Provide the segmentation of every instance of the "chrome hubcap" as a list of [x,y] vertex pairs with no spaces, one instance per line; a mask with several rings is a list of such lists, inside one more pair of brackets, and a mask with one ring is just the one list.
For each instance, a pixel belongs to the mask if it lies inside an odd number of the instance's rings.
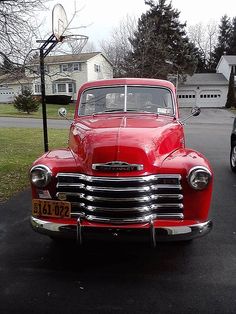
[[232,149],[231,159],[231,163],[233,167],[236,167],[236,147],[235,145]]

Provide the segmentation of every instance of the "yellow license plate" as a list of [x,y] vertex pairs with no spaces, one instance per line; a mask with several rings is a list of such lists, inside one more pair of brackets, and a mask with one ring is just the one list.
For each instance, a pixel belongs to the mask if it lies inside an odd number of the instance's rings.
[[71,205],[69,202],[59,201],[47,200],[37,199],[33,199],[32,202],[32,214],[35,216],[42,216],[54,218],[70,218],[71,216]]

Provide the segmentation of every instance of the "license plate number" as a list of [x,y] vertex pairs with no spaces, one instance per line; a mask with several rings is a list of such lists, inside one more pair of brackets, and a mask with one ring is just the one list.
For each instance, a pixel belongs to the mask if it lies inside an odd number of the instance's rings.
[[71,216],[71,205],[69,202],[59,201],[53,201],[37,199],[33,199],[32,204],[32,214],[35,216],[42,216],[56,218],[70,218]]

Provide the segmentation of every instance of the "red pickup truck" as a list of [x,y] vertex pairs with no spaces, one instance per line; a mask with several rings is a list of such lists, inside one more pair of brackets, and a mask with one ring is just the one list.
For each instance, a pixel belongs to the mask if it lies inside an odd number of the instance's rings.
[[30,178],[32,189],[32,205],[31,224],[34,230],[54,238],[68,238],[75,239],[80,243],[90,239],[100,239],[120,238],[130,240],[147,239],[155,246],[157,241],[174,240],[189,240],[207,234],[212,229],[212,222],[208,217],[212,193],[213,175],[210,164],[202,154],[185,146],[183,123],[180,121],[175,86],[166,80],[121,78],[84,83],[80,88],[73,121],[70,126],[68,147],[47,152],[34,162],[30,170]]

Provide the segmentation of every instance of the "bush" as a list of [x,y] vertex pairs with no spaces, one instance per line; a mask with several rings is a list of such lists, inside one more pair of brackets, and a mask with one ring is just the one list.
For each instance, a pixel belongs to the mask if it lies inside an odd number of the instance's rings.
[[27,114],[30,114],[32,112],[37,112],[39,108],[39,103],[32,94],[33,93],[29,90],[24,90],[21,95],[16,96],[14,100],[14,106],[18,111],[23,112],[27,112]]
[[67,105],[71,102],[71,96],[63,95],[46,95],[45,97],[46,103],[52,104],[56,104]]

